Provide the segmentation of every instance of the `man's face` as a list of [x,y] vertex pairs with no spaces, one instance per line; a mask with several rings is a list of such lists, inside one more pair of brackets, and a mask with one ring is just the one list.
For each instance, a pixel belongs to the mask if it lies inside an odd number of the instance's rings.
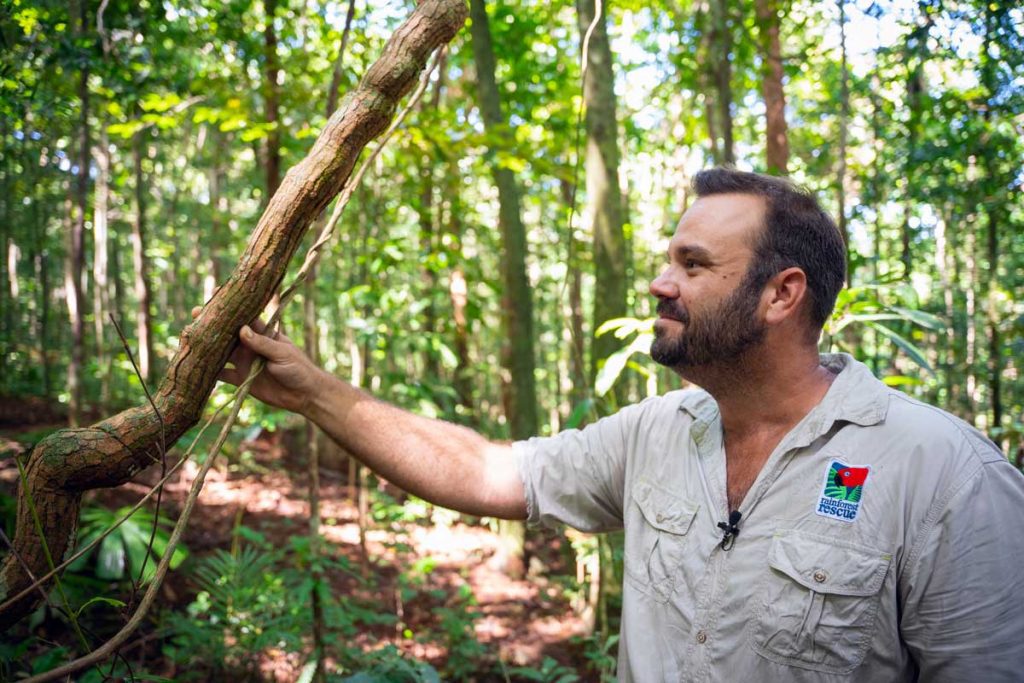
[[669,266],[651,283],[650,292],[659,299],[651,356],[657,362],[682,372],[689,368],[709,366],[733,360],[763,340],[766,324],[757,316],[763,287],[753,287],[747,276],[755,242],[762,225],[765,208],[763,200],[752,195],[726,194],[700,198],[684,215],[669,246]]

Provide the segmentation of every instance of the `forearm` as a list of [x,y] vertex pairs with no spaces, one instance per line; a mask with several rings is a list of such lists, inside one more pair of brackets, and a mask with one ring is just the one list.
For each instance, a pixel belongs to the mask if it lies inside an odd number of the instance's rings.
[[303,413],[343,447],[377,473],[407,491],[435,504],[476,515],[518,519],[526,518],[525,498],[511,446],[491,442],[472,430],[446,422],[415,415],[379,400],[324,372],[320,390],[311,398]]

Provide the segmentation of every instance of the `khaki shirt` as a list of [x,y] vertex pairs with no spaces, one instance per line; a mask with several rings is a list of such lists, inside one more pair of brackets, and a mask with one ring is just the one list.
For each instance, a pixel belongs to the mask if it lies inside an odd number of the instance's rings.
[[991,442],[964,422],[885,386],[848,355],[829,355],[821,361],[839,373],[824,399],[786,436],[771,455],[740,506],[739,534],[731,550],[723,550],[720,523],[727,519],[725,458],[718,405],[705,391],[678,391],[643,401],[585,428],[515,443],[531,524],[563,524],[593,532],[625,528],[625,572],[618,674],[622,681],[702,681],[756,683],[776,681],[1024,681],[1024,608],[1019,589],[1024,561],[1024,478]]

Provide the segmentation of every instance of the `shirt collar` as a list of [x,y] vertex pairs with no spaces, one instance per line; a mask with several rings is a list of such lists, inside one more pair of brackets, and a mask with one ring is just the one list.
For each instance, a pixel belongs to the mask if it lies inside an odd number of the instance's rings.
[[[836,372],[837,376],[822,401],[811,412],[803,422],[802,432],[815,435],[823,433],[836,421],[845,421],[864,426],[871,426],[884,420],[888,406],[888,388],[873,375],[869,368],[846,353],[821,354],[821,364]],[[690,415],[700,431],[704,431],[718,416],[718,407],[715,401],[705,390],[685,391],[680,400],[680,409]]]

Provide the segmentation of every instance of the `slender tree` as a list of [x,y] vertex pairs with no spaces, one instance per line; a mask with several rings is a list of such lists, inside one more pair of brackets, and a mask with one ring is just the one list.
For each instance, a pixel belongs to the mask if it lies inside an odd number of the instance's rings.
[[766,169],[769,174],[788,175],[789,144],[785,110],[786,103],[783,85],[783,65],[780,41],[780,27],[786,0],[754,0],[759,30],[759,46],[761,57],[762,92],[765,104],[766,130]]
[[[66,262],[65,289],[71,332],[71,350],[67,376],[69,399],[68,412],[70,426],[78,426],[83,408],[82,376],[84,361],[84,322],[82,278],[85,260],[84,240],[87,215],[90,155],[89,102],[89,59],[82,57],[78,80],[79,118],[79,150],[77,162],[78,170],[75,178],[73,212],[70,221]],[[79,49],[84,50],[89,30],[88,0],[78,0],[77,7],[78,18],[76,37],[79,43]]]
[[841,65],[840,84],[840,101],[839,138],[837,183],[837,208],[838,226],[847,249],[848,277],[851,252],[846,213],[848,128],[850,119],[850,111],[849,78],[847,58],[846,27],[846,0],[837,0],[839,16]]
[[[526,232],[521,218],[520,193],[512,170],[494,160],[492,164],[492,171],[499,198],[499,216],[503,253],[501,260],[503,289],[502,297],[504,348],[502,355],[504,368],[508,376],[505,395],[506,414],[512,439],[525,439],[537,433],[538,427],[536,387],[534,373],[534,339],[532,294],[526,268],[527,251]],[[470,0],[470,11],[472,47],[476,69],[479,106],[485,128],[494,145],[490,154],[512,147],[508,122],[503,112],[495,75],[496,63],[485,0]],[[505,540],[504,569],[512,576],[523,574],[522,560],[524,527],[518,522],[502,522],[502,534]]]
[[709,24],[706,33],[706,53],[708,57],[706,68],[707,80],[711,86],[710,92],[706,92],[708,126],[713,158],[716,164],[735,164],[732,106],[732,69],[730,60],[733,44],[730,20],[730,0],[709,0],[710,12],[707,18]]
[[278,0],[263,0],[265,9],[264,44],[264,59],[263,88],[265,111],[265,120],[268,126],[264,156],[266,203],[277,190],[281,181],[281,135],[279,115],[281,93],[280,82],[283,73],[278,52],[278,39],[275,24],[277,13]]
[[146,254],[147,236],[146,213],[146,181],[143,166],[143,158],[145,151],[146,129],[141,129],[133,135],[132,146],[135,209],[132,225],[132,249],[135,297],[137,302],[136,331],[140,374],[147,383],[152,382],[153,372],[152,316],[151,309],[151,290],[148,259]]
[[[595,0],[577,0],[577,10],[582,48],[586,57],[584,91],[586,142],[586,204],[584,215],[593,232],[594,288],[593,331],[608,320],[625,316],[627,308],[627,245],[622,216],[622,195],[619,183],[619,153],[612,55],[607,32],[605,3],[601,2],[601,14],[595,17]],[[592,380],[603,361],[617,349],[621,342],[609,334],[593,338],[590,373]]]

